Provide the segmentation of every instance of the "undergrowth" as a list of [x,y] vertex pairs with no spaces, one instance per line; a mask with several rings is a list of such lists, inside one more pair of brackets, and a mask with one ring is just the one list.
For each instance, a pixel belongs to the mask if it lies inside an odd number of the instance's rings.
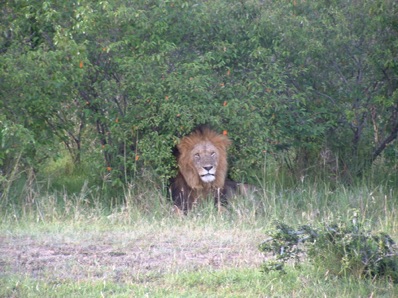
[[376,279],[385,278],[395,283],[398,283],[398,247],[388,234],[381,232],[375,233],[366,228],[365,224],[359,221],[358,210],[353,210],[351,221],[341,221],[325,223],[316,227],[309,225],[302,225],[295,229],[282,222],[277,222],[275,228],[267,232],[271,236],[259,245],[259,250],[265,253],[271,253],[276,257],[265,262],[262,267],[263,272],[278,270],[285,273],[284,267],[291,259],[296,266],[306,260],[315,264],[329,274],[339,276]]

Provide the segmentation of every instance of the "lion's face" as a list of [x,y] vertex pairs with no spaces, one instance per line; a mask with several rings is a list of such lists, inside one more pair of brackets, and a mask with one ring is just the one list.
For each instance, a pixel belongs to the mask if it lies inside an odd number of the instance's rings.
[[185,181],[191,189],[198,189],[223,188],[225,181],[227,170],[227,149],[231,143],[231,142],[226,136],[218,134],[210,129],[205,128],[205,129],[198,130],[183,138],[177,147],[179,154],[178,159],[179,173],[183,176]]
[[191,152],[192,161],[201,180],[205,183],[210,183],[214,181],[216,177],[219,156],[219,152],[217,148],[213,144],[209,142],[202,142],[194,146]]

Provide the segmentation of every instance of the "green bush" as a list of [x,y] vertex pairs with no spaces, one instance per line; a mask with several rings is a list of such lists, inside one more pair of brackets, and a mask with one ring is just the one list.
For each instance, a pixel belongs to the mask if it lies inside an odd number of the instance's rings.
[[275,258],[264,263],[262,267],[262,272],[268,272],[274,270],[284,270],[284,265],[290,260],[294,260],[297,265],[304,260],[311,262],[319,269],[325,271],[330,275],[361,278],[387,278],[398,283],[398,248],[390,236],[384,233],[372,233],[364,228],[357,220],[355,216],[351,222],[341,222],[325,224],[322,227],[316,228],[309,226],[302,226],[295,229],[283,223],[277,223],[276,228],[268,233],[271,237],[258,246],[261,252],[274,254]]
[[329,1],[325,2],[297,1],[279,1],[275,2],[226,0],[207,1],[159,0],[124,1],[116,0],[95,2],[91,1],[67,2],[48,0],[39,2],[7,1],[0,13],[0,30],[5,33],[0,38],[0,114],[8,121],[27,129],[36,142],[35,165],[40,168],[43,159],[55,157],[61,142],[76,165],[86,159],[93,163],[98,175],[112,180],[112,185],[119,187],[149,169],[165,180],[175,174],[175,163],[171,150],[180,137],[190,132],[196,125],[207,123],[220,132],[227,131],[234,144],[230,152],[231,177],[240,180],[251,180],[262,167],[265,153],[287,168],[297,178],[318,172],[321,165],[329,177],[350,179],[363,172],[387,149],[385,158],[396,166],[396,150],[388,146],[397,138],[398,128],[396,117],[398,91],[396,29],[396,6],[393,1]]

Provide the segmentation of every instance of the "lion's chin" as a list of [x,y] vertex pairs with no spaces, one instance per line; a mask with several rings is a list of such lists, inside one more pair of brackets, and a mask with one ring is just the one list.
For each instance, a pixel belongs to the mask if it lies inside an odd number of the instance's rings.
[[200,177],[203,182],[208,183],[213,182],[215,179],[215,175],[209,174],[205,174],[207,175],[203,175]]

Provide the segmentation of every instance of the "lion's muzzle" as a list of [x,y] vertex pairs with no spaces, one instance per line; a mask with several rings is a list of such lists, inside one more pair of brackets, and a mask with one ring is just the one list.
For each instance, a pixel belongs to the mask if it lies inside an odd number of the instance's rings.
[[201,172],[200,177],[203,182],[208,183],[213,182],[215,179],[215,174],[216,170],[215,167],[211,166],[205,166],[203,167]]

